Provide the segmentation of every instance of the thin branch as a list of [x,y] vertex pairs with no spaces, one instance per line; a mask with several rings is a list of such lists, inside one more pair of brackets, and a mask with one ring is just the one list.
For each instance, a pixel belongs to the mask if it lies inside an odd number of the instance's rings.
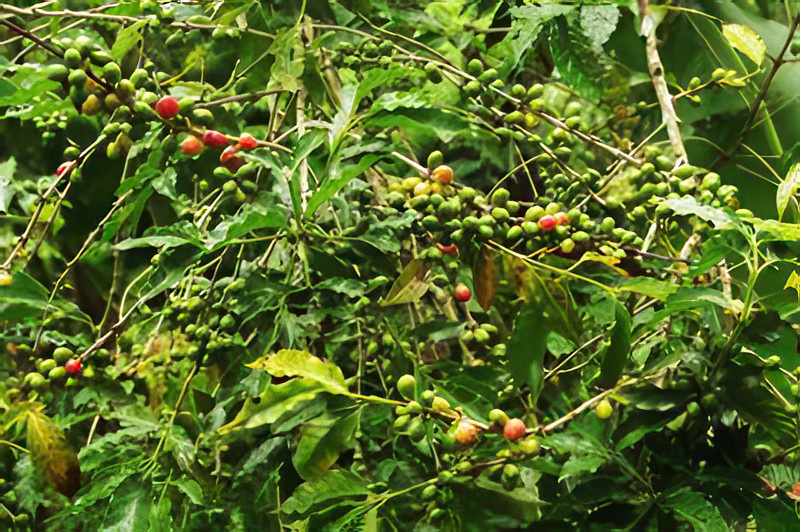
[[681,137],[678,119],[664,74],[664,69],[658,51],[656,35],[656,23],[648,8],[648,0],[639,0],[639,10],[641,21],[641,33],[646,39],[646,50],[649,73],[653,84],[662,114],[662,120],[666,127],[671,144],[677,155],[685,161],[689,160]]

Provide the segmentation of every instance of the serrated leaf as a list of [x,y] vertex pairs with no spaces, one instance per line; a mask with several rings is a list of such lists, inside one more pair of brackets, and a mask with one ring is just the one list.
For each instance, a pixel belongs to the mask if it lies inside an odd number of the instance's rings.
[[388,306],[409,303],[417,301],[427,292],[429,286],[425,280],[425,265],[421,260],[413,259],[405,267],[398,278],[393,284],[385,299],[381,303],[382,306]]
[[297,487],[290,497],[282,505],[282,510],[287,513],[304,513],[316,504],[340,497],[351,497],[365,495],[371,493],[366,487],[364,479],[352,472],[340,468],[329,472],[320,478],[304,483]]
[[490,307],[495,296],[497,283],[497,268],[495,262],[495,252],[484,245],[480,252],[473,267],[473,282],[476,300],[485,311]]
[[780,184],[777,189],[776,196],[776,204],[778,212],[778,219],[782,218],[783,214],[791,199],[797,192],[800,187],[800,163],[795,163],[790,169],[785,179]]
[[341,369],[331,362],[319,358],[305,351],[283,349],[269,356],[261,358],[246,366],[254,369],[267,371],[271,375],[277,377],[295,376],[305,378],[317,382],[327,391],[334,394],[347,394],[348,392]]
[[737,49],[754,62],[756,66],[760,66],[766,54],[766,46],[762,38],[753,30],[745,26],[738,24],[725,24],[723,27],[723,34],[733,48]]
[[37,407],[26,412],[27,447],[30,452],[32,461],[41,474],[54,489],[65,496],[70,497],[80,488],[81,473],[77,455],[67,444],[65,437],[52,420],[48,417]]

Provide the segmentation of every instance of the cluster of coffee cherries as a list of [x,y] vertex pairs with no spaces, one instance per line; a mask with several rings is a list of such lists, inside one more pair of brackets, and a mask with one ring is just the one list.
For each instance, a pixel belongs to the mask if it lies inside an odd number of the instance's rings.
[[[85,366],[80,357],[67,346],[59,346],[51,350],[43,350],[35,354],[28,344],[17,344],[9,343],[7,347],[9,359],[13,365],[11,369],[16,371],[17,375],[10,377],[6,380],[6,393],[9,400],[14,401],[22,398],[24,392],[34,392],[41,393],[49,388],[53,384],[72,386],[78,383],[78,377],[89,378],[94,377],[94,366]],[[96,355],[98,360],[104,360],[108,355],[107,350],[101,349]]]

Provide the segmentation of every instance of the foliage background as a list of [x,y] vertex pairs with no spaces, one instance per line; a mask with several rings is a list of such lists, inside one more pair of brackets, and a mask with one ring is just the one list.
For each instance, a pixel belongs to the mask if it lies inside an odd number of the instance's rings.
[[[269,2],[225,1],[0,3],[0,139],[0,269],[8,272],[0,288],[3,435],[0,452],[2,519],[20,530],[192,530],[206,528],[241,530],[490,530],[546,526],[552,529],[789,530],[797,527],[798,366],[796,244],[800,73],[791,45],[799,11],[792,2],[619,2],[391,1]],[[486,211],[486,204],[464,200],[463,186],[487,195],[502,183],[524,207],[558,201],[562,210],[579,209],[569,233],[519,237],[508,231],[521,220],[488,219],[489,233],[470,233],[466,217]],[[91,90],[71,90],[59,54],[74,46],[86,56],[79,68],[99,73],[112,61],[127,79],[140,67],[147,73],[129,112],[80,112]],[[185,134],[211,126],[235,137],[245,130],[264,143],[243,156],[247,168],[234,174],[221,170],[218,150],[190,158],[178,148]],[[643,7],[657,25],[658,50],[692,170],[683,164],[663,128],[641,30]],[[407,179],[427,176],[427,156],[441,149],[459,187],[440,192],[464,202],[421,226],[431,191],[414,200]],[[35,379],[60,346],[71,349],[85,363],[82,376]],[[148,113],[146,92],[192,100],[183,115],[166,123]],[[526,443],[508,443],[488,415],[496,407],[526,421]],[[414,374],[421,416],[394,387],[402,374]],[[481,431],[476,445],[457,445],[453,433],[466,420]],[[513,85],[541,86],[518,106],[532,118],[516,120]],[[475,297],[463,307],[450,296],[458,281],[471,287]],[[473,58],[497,72],[470,87]],[[75,169],[55,175],[71,145],[81,151]],[[612,416],[603,420],[591,410],[606,397],[615,404]],[[705,195],[702,182],[715,171],[724,185]],[[452,241],[460,248],[453,260],[435,246]],[[425,390],[450,402],[436,409]],[[620,232],[601,228],[609,216]],[[553,129],[553,116],[572,125]]]

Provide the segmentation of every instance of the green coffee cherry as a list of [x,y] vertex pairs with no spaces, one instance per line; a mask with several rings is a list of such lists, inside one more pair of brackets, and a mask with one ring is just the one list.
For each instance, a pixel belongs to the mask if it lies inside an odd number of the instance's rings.
[[480,75],[483,71],[483,63],[478,59],[473,59],[469,61],[466,69],[468,73],[474,76]]
[[506,189],[502,188],[498,188],[492,195],[491,200],[492,204],[496,206],[501,207],[505,205],[508,201],[510,197],[510,192]]
[[80,51],[74,48],[70,48],[65,51],[64,55],[64,59],[67,66],[71,68],[75,68],[79,67],[82,61],[82,57]]
[[409,374],[405,374],[398,379],[397,384],[397,389],[401,396],[408,400],[414,399],[416,387],[416,382],[414,376]]
[[114,62],[108,62],[103,68],[102,73],[102,77],[107,81],[112,84],[118,83],[121,79],[121,70],[118,64]]
[[501,207],[497,207],[492,210],[492,216],[495,220],[502,221],[507,220],[510,216],[510,215],[507,209]]
[[64,364],[68,360],[74,357],[74,352],[70,349],[66,347],[59,347],[54,350],[53,354],[53,358],[58,365]]
[[441,151],[437,150],[430,153],[427,159],[427,166],[429,169],[433,169],[443,164],[443,155]]

